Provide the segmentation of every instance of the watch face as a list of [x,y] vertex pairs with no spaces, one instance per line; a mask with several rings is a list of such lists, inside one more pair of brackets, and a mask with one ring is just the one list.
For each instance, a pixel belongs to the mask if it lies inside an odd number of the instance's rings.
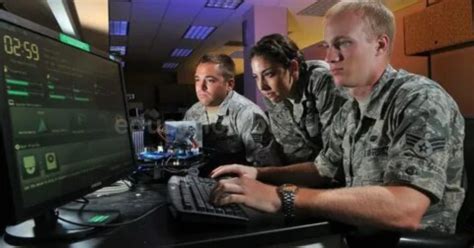
[[290,192],[294,192],[296,191],[298,187],[296,185],[290,184],[283,184],[281,187],[282,191]]

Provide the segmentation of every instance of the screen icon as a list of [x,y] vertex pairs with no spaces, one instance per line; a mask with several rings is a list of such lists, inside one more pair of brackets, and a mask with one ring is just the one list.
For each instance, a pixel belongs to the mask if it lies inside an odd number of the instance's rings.
[[22,158],[23,162],[23,171],[22,169],[23,178],[27,179],[30,178],[35,177],[39,175],[39,171],[37,165],[36,160],[34,155],[28,155],[30,156],[25,156]]
[[45,153],[45,158],[46,168],[46,172],[51,172],[59,170],[59,168],[57,163],[56,156],[54,152],[48,152],[50,153]]

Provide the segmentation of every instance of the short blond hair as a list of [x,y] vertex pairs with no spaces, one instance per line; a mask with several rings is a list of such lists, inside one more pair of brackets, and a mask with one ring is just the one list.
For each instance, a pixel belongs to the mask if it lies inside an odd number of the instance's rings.
[[393,42],[395,34],[395,20],[392,11],[387,8],[384,4],[379,1],[375,0],[354,0],[352,1],[343,1],[339,2],[330,8],[325,15],[325,19],[327,20],[331,18],[347,12],[353,12],[362,14],[362,17],[365,22],[368,29],[368,35],[372,35],[373,37],[377,37],[384,34],[389,37],[389,53],[391,53],[393,46]]

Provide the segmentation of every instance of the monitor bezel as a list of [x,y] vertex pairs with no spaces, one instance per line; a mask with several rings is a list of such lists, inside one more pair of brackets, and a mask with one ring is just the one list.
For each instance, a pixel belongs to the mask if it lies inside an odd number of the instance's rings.
[[[2,149],[0,149],[0,155],[7,164],[0,166],[0,178],[6,179],[0,184],[2,196],[7,196],[7,199],[1,200],[7,204],[7,210],[4,217],[8,224],[16,224],[35,217],[52,208],[56,208],[71,201],[96,190],[101,187],[106,186],[122,178],[132,172],[136,167],[135,153],[131,133],[130,126],[127,127],[128,137],[130,148],[131,165],[129,166],[120,168],[112,173],[107,174],[101,182],[94,182],[73,192],[63,195],[60,197],[52,198],[30,207],[24,207],[20,194],[15,192],[21,189],[19,171],[16,167],[18,166],[16,160],[13,145],[12,128],[6,92],[6,84],[2,83],[0,86],[0,106],[0,113],[2,117],[0,121],[0,138]],[[54,31],[23,18],[2,10],[0,10],[0,22],[6,22],[53,40],[59,43],[59,32]],[[87,53],[106,59],[116,64],[120,72],[120,80],[124,113],[127,123],[129,123],[128,103],[127,103],[124,77],[121,62],[118,58],[110,57],[107,53],[95,48],[91,46],[90,52]],[[1,78],[4,79],[4,73],[1,69]],[[86,52],[75,47],[71,46],[71,48]],[[2,59],[0,55],[0,61],[3,63]],[[69,45],[62,43],[66,46]]]

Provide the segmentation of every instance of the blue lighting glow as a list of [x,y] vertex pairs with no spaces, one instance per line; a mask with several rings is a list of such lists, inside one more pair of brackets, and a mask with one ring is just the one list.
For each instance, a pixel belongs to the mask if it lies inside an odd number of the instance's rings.
[[187,49],[177,48],[173,50],[171,54],[172,57],[186,57],[190,55],[192,53],[193,49]]
[[217,27],[207,26],[190,26],[186,32],[184,36],[185,39],[194,39],[203,40],[207,38],[216,28]]
[[177,68],[179,64],[178,63],[174,63],[169,62],[165,63],[164,63],[162,67],[162,68],[167,69],[173,69]]
[[243,0],[208,0],[205,6],[205,7],[212,8],[235,9],[237,9],[243,2]]
[[110,46],[109,52],[110,51],[111,53],[118,54],[119,54],[123,56],[126,54],[126,46]]
[[127,35],[128,27],[128,21],[110,21],[109,24],[109,31],[110,35],[125,36]]

